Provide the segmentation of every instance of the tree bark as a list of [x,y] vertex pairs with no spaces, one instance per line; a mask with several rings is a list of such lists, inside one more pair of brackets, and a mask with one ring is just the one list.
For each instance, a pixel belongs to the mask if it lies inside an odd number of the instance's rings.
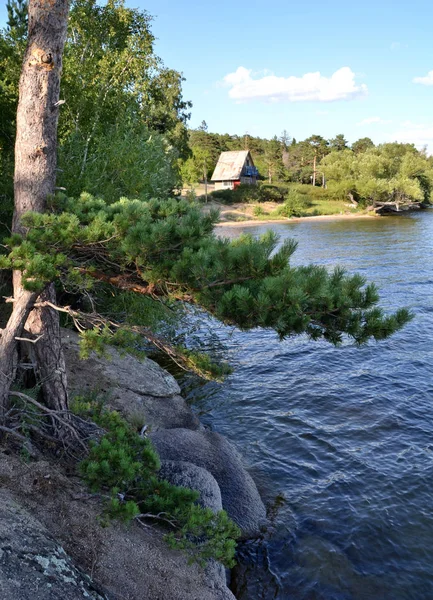
[[[66,367],[61,341],[59,313],[50,307],[33,308],[28,318],[25,329],[35,336],[42,336],[35,344],[29,344],[29,350],[36,368],[36,376],[41,385],[45,402],[50,409],[57,410],[68,410],[68,402]],[[54,285],[52,284],[38,297],[38,302],[48,301],[56,305],[56,295]]]
[[16,371],[16,361],[17,337],[21,337],[23,333],[25,323],[37,297],[36,293],[25,292],[15,298],[14,308],[5,328],[1,333],[0,344],[0,418],[2,422],[8,405],[10,387],[14,380]]
[[356,207],[359,203],[356,201],[355,200],[353,195],[350,191],[348,194],[348,197],[352,205]]
[[[15,176],[14,180],[15,206],[13,221],[13,231],[26,234],[20,218],[28,211],[44,212],[47,198],[55,192],[57,153],[57,141],[58,107],[63,50],[67,32],[68,0],[29,0],[29,20],[28,43],[23,63],[19,87],[19,101],[17,115],[17,129],[15,151]],[[64,358],[62,354],[58,313],[49,308],[45,307],[33,310],[27,321],[26,328],[30,333],[42,337],[34,346],[34,354],[46,404],[52,409],[67,409],[66,379]],[[21,315],[17,311],[32,304],[33,293],[23,290],[21,272],[14,272],[14,308],[10,323],[3,332],[0,344],[6,362],[1,364],[1,370],[7,374],[1,384],[0,399],[8,396],[12,375],[10,357],[15,355],[16,336],[12,333]],[[48,299],[55,302],[55,291],[52,285],[41,295],[41,301]]]

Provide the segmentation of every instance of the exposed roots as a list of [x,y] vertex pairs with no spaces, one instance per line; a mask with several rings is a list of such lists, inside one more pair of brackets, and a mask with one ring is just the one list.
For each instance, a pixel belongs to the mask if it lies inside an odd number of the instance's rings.
[[101,439],[104,431],[93,423],[85,420],[69,411],[57,411],[48,408],[30,396],[22,392],[11,391],[9,395],[14,400],[4,417],[4,422],[0,427],[0,434],[4,438],[8,439],[31,457],[37,457],[38,450],[45,451],[49,450],[57,456],[76,461],[81,460],[88,452],[89,441]]

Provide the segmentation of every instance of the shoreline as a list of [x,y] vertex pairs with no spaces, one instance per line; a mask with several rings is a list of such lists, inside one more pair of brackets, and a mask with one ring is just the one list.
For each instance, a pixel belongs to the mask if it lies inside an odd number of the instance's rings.
[[226,226],[231,227],[238,227],[280,223],[293,223],[305,221],[319,221],[361,219],[373,219],[380,218],[380,215],[360,214],[344,214],[322,215],[315,215],[299,217],[292,217],[284,219],[250,219],[242,221],[223,220],[218,222],[214,227],[222,227]]

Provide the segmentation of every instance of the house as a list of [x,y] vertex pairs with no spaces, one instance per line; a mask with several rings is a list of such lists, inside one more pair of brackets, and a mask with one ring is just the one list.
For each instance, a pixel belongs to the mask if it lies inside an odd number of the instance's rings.
[[233,189],[242,183],[243,184],[257,185],[258,171],[253,162],[250,152],[246,150],[244,151],[232,151],[222,152],[220,156],[211,179],[215,184],[215,190],[228,189]]

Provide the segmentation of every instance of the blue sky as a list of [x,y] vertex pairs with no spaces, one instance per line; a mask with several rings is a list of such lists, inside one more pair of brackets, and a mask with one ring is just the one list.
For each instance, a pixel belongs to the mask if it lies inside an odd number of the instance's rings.
[[302,2],[225,0],[216,3],[163,0],[127,0],[127,5],[144,9],[155,17],[152,29],[157,38],[156,50],[167,66],[182,71],[185,78],[184,97],[193,101],[191,126],[196,127],[205,119],[210,131],[267,136],[279,135],[285,128],[293,138],[302,139],[314,133],[329,138],[341,132],[352,142],[367,135],[377,142],[394,141],[412,141],[418,145],[429,144],[433,153],[433,37],[431,33],[433,5],[425,0],[408,2],[381,0],[352,3],[331,0]]

